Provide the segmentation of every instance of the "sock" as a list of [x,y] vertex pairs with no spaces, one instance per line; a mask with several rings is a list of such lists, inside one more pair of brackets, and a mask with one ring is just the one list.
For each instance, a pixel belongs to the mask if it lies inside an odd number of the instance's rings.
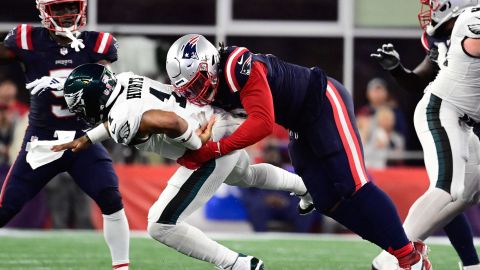
[[222,269],[230,269],[235,262],[239,254],[220,244],[207,237],[205,234],[198,229],[184,222],[182,222],[175,225],[171,224],[149,223],[148,226],[148,232],[152,238],[188,256],[211,263]]
[[260,163],[262,164],[250,165],[248,168],[248,172],[243,182],[249,187],[255,187],[264,189],[277,190],[281,190],[285,191],[292,192],[298,195],[302,195],[308,192],[306,188],[301,177],[293,173],[291,173],[285,170],[267,163]]
[[113,268],[117,270],[128,270],[129,258],[129,227],[127,219],[125,213],[124,209],[122,209],[110,215],[103,215],[103,225],[104,237],[107,244],[110,250],[112,261]]
[[467,220],[465,215],[462,213],[454,218],[451,222],[444,227],[444,231],[445,231],[453,247],[454,247],[464,266],[476,265],[480,263],[473,241],[473,237],[470,225]]
[[397,258],[399,265],[401,268],[405,268],[411,266],[413,262],[414,263],[418,262],[421,258],[419,253],[417,252],[414,253],[414,246],[411,242],[399,249],[395,250],[389,250],[389,252]]
[[383,249],[395,251],[403,248],[410,243],[405,234],[395,207],[393,203],[388,196],[370,181],[361,188],[350,198],[344,200],[328,214],[345,226],[365,239],[377,245]]

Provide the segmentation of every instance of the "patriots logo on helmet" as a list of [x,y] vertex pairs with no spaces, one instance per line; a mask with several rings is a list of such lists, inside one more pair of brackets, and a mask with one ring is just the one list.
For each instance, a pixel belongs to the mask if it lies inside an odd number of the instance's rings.
[[478,35],[479,33],[480,35],[480,24],[471,24],[473,25],[468,25],[469,30],[473,33]]
[[83,94],[83,89],[73,93],[64,94],[64,97],[69,108],[71,112],[80,112],[81,108],[79,107],[84,107],[83,104],[82,100]]
[[197,43],[199,39],[199,36],[194,36],[184,45],[182,57],[184,59],[197,59],[198,61],[197,47]]

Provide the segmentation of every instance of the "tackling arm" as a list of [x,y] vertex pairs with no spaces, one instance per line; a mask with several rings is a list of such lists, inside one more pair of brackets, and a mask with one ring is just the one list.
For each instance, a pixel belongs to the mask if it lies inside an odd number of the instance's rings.
[[422,62],[412,71],[404,67],[400,64],[395,68],[390,71],[391,75],[395,78],[396,82],[404,89],[410,92],[414,92],[423,91],[428,84],[430,82],[434,79],[436,74],[437,74],[438,70],[427,55]]

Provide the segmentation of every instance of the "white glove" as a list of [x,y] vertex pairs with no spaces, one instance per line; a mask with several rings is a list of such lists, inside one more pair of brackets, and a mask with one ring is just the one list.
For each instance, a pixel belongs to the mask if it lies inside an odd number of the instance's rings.
[[442,69],[447,66],[447,61],[446,61],[448,49],[446,44],[443,42],[435,43],[436,47],[437,46],[438,53],[437,62],[440,69]]
[[63,90],[64,82],[65,82],[65,78],[53,77],[47,76],[45,76],[41,78],[27,84],[26,87],[27,89],[31,90],[31,94],[34,95],[38,93],[39,94],[45,90],[47,88],[49,88],[57,90]]
[[387,44],[383,44],[382,47],[377,49],[377,53],[373,53],[369,56],[377,60],[382,67],[386,70],[391,70],[397,67],[400,63],[400,58],[399,53],[395,50],[393,45],[391,43]]

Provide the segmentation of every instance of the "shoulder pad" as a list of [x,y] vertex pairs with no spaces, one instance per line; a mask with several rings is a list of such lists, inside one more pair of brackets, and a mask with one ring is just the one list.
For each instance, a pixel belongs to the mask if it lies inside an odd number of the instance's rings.
[[252,61],[252,54],[247,48],[241,47],[233,47],[228,49],[226,60],[225,62],[224,73],[227,84],[232,92],[236,92],[242,89],[246,83],[249,77],[251,69]]
[[[463,32],[465,37],[466,36],[470,38],[480,38],[480,8],[476,7],[464,12],[458,20],[457,18],[457,23],[458,23],[463,25],[459,25],[458,32]],[[457,30],[454,27],[454,31]]]
[[32,35],[32,26],[27,24],[20,24],[9,32],[4,41],[4,45],[8,48],[13,50],[18,49],[29,50],[33,50]]
[[96,54],[93,58],[99,58],[97,60],[105,59],[111,62],[115,62],[118,57],[118,43],[116,39],[112,34],[104,32],[84,31],[83,33],[82,31],[84,42],[88,49],[92,51]]

